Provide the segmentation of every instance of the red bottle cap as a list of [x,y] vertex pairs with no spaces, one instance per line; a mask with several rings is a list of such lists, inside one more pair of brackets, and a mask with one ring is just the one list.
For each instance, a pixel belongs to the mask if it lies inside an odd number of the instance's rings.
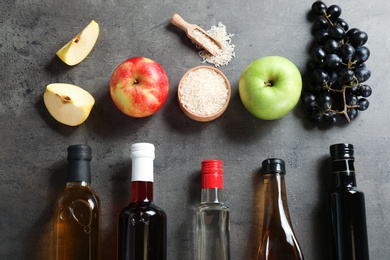
[[220,160],[204,160],[206,161],[202,161],[202,172],[201,170],[202,178],[202,189],[213,188],[223,188],[223,176],[222,161]]

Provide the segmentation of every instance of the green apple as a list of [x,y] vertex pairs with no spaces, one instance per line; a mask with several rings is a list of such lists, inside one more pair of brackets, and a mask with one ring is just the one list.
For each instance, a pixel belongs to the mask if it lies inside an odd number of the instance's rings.
[[241,100],[245,107],[250,113],[259,118],[265,120],[274,120],[283,117],[293,109],[299,101],[302,89],[302,79],[299,69],[289,60],[280,56],[267,56],[254,61],[245,68],[240,77],[239,86],[239,93]]

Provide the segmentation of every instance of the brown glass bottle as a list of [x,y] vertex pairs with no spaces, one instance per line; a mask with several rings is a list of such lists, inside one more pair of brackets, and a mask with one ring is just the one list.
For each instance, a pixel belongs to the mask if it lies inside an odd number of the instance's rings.
[[137,143],[132,145],[132,171],[131,194],[130,204],[121,211],[119,215],[118,230],[118,260],[166,260],[167,254],[166,248],[167,240],[167,220],[165,212],[153,203],[153,171],[154,145],[146,143]]
[[73,145],[68,147],[68,171],[66,188],[57,200],[55,207],[54,232],[54,237],[53,241],[54,247],[52,260],[84,260],[86,259],[98,260],[100,251],[100,199],[90,185],[91,181],[90,161],[91,159],[91,148],[86,145]]
[[329,195],[328,201],[329,203],[329,213],[331,248],[331,260],[369,260],[369,254],[366,221],[365,202],[364,193],[357,188],[355,175],[354,162],[354,148],[352,144],[335,144],[330,146],[331,162],[333,186],[333,190]]
[[262,169],[264,180],[264,196],[265,200],[264,205],[264,212],[262,240],[260,245],[257,260],[303,260],[304,258],[299,243],[293,230],[290,218],[287,200],[284,176],[286,174],[284,160],[273,158],[262,161]]

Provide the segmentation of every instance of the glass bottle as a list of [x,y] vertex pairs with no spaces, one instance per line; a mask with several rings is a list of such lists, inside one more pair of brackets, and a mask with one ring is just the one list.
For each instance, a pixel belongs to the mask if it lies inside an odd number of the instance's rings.
[[73,145],[68,147],[68,170],[66,188],[59,197],[55,205],[54,234],[54,242],[53,259],[58,260],[81,260],[90,259],[94,260],[99,259],[100,249],[100,199],[91,186],[91,172],[90,168],[91,154],[91,148],[86,145]]
[[132,167],[131,193],[130,204],[121,211],[119,215],[118,226],[118,260],[165,260],[167,256],[167,252],[166,248],[167,242],[167,220],[165,212],[153,203],[153,184],[154,178],[153,161],[155,157],[155,148],[153,144],[145,143],[137,143],[132,145],[131,149]]
[[364,193],[357,188],[355,175],[354,162],[354,148],[352,144],[346,144],[342,143],[331,145],[330,148],[331,166],[332,172],[333,190],[329,195],[328,201],[329,205],[330,230],[332,255],[330,259],[345,260],[369,260],[369,254],[366,221],[365,202]]
[[285,165],[284,161],[282,159],[273,158],[262,161],[262,166],[264,185],[264,211],[262,239],[259,249],[257,260],[300,260],[304,259],[300,246],[292,227],[287,200],[284,175],[286,174]]
[[218,160],[206,160],[202,162],[201,179],[201,204],[196,210],[196,222],[197,244],[197,260],[226,260],[230,259],[229,234],[230,229],[229,216],[229,208],[224,205],[223,192],[223,176],[222,161]]

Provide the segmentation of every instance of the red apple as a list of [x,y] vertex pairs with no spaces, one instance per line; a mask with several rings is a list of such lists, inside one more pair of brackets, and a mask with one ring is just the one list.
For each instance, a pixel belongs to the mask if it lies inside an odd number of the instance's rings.
[[119,65],[112,74],[110,82],[110,91],[111,97],[114,103],[120,111],[129,116],[138,118],[150,116],[159,110],[165,102],[168,95],[169,87],[168,77],[160,64],[148,58],[142,57],[134,57],[126,60]]

